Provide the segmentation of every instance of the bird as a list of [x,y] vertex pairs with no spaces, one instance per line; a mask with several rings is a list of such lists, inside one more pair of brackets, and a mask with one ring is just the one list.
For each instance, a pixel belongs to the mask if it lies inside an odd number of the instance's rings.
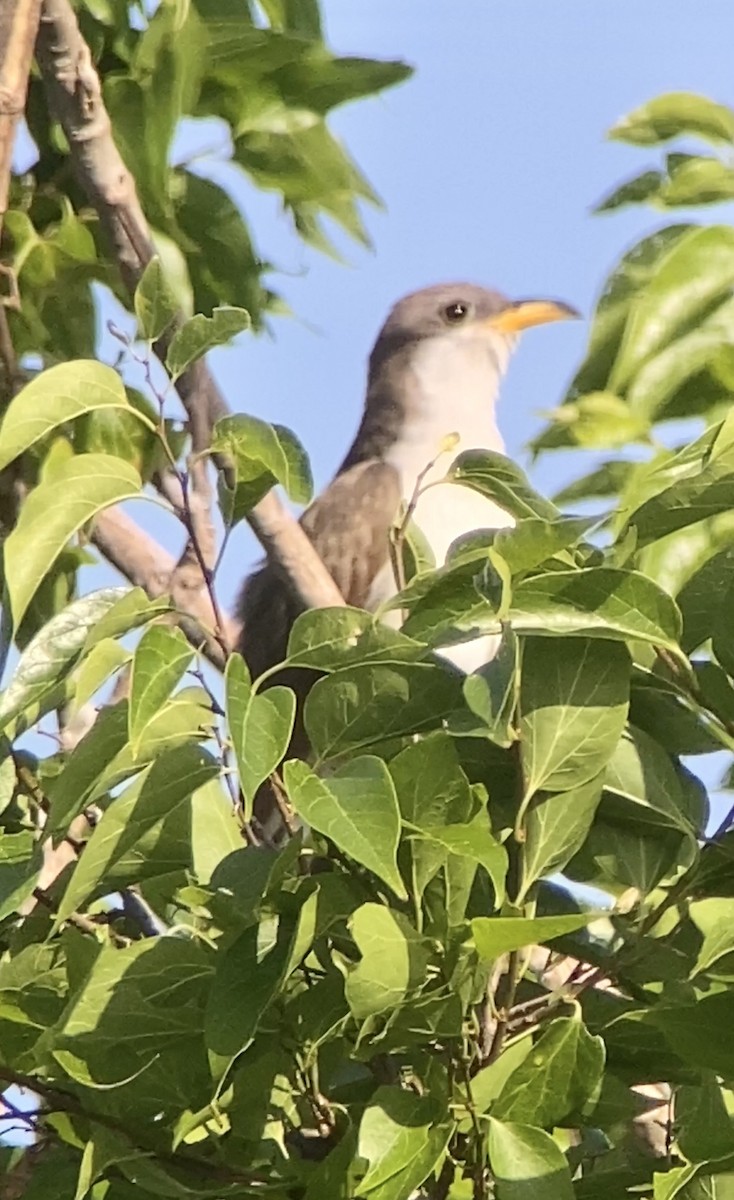
[[[446,476],[446,462],[440,448],[450,445],[455,452],[481,448],[504,453],[504,443],[496,421],[500,385],[522,329],[580,315],[569,304],[553,299],[510,300],[499,292],[471,283],[457,282],[430,286],[406,295],[393,306],[378,335],[369,358],[365,404],[358,431],[331,483],[304,512],[300,521],[348,605],[375,611],[398,591],[390,551],[390,531],[402,506],[415,502],[413,517],[440,567],[453,540],[476,529],[510,527],[513,517],[488,499],[467,488],[439,481]],[[246,580],[237,603],[242,632],[239,647],[253,679],[285,659],[289,630],[304,607],[279,565],[268,560]],[[441,652],[466,673],[491,660],[499,640],[491,635],[445,649]],[[393,613],[384,618],[395,623],[400,615]]]

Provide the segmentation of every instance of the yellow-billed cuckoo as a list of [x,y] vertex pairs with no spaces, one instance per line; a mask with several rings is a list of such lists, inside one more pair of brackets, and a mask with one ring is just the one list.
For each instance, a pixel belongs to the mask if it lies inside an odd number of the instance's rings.
[[[390,557],[389,532],[402,503],[411,502],[419,474],[436,458],[448,435],[455,434],[453,453],[469,449],[505,450],[495,419],[499,387],[520,332],[528,327],[578,315],[568,304],[546,299],[511,301],[498,293],[469,283],[440,284],[409,294],[395,305],[382,328],[370,356],[365,407],[358,433],[332,482],[304,513],[301,522],[348,604],[373,610],[397,591]],[[242,651],[254,678],[284,658],[289,630],[303,606],[278,567],[269,561],[246,581],[238,604],[243,623]],[[437,565],[441,565],[452,540],[476,529],[513,525],[513,518],[495,504],[467,488],[448,483],[421,491],[414,513],[415,522],[431,546]],[[468,672],[492,658],[497,639],[480,638],[444,651],[455,664]],[[445,456],[427,473],[422,486],[445,476]]]

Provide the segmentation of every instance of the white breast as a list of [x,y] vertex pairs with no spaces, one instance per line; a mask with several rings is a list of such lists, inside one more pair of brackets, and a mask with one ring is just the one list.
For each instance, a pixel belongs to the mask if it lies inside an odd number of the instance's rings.
[[[489,363],[486,339],[478,340],[474,352],[468,354],[466,345],[455,347],[453,340],[439,344],[429,340],[414,357],[413,368],[422,402],[419,411],[412,413],[403,435],[393,445],[384,457],[400,474],[403,500],[407,505],[412,500],[418,476],[438,454],[446,436],[454,434],[458,439],[450,452],[441,454],[437,463],[425,477],[414,514],[415,521],[431,547],[437,566],[443,565],[448,548],[456,538],[480,528],[512,527],[514,519],[497,505],[469,489],[456,484],[430,484],[443,478],[453,458],[465,449],[490,449],[504,453],[504,444],[495,422],[495,395],[487,388],[493,377],[493,367],[503,374],[510,348],[502,338],[493,348],[497,361]],[[484,637],[443,651],[444,656],[468,672],[495,656],[498,638]],[[367,607],[374,608],[392,597],[397,589],[390,564],[374,580]],[[389,614],[390,625],[400,625],[400,615],[396,613]]]

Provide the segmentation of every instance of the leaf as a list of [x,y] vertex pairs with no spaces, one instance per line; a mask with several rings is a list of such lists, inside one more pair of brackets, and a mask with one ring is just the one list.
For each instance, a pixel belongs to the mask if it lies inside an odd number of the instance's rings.
[[645,431],[652,421],[663,419],[667,416],[667,405],[675,399],[689,381],[696,382],[702,372],[714,364],[718,355],[728,351],[734,322],[734,300],[728,297],[709,313],[699,319],[692,329],[682,332],[668,345],[655,354],[642,365],[627,389],[627,411],[631,421],[641,422]]
[[296,697],[290,688],[277,686],[260,693],[253,693],[246,665],[240,655],[232,654],[228,660],[225,677],[227,719],[245,803],[245,819],[250,820],[255,794],[258,788],[280,764],[288,749],[296,715]]
[[[519,646],[517,637],[509,624],[503,630],[498,651],[492,661],[474,671],[464,679],[463,692],[467,707],[481,723],[477,728],[479,735],[488,737],[499,746],[508,747],[516,740],[514,718],[519,686]],[[470,735],[474,732],[466,720],[465,714],[460,713],[450,726],[452,733]]]
[[493,961],[506,953],[538,942],[543,944],[563,935],[585,927],[593,921],[598,914],[589,912],[532,918],[498,917],[473,919],[471,925],[477,951],[481,958]]
[[251,323],[250,316],[246,310],[234,306],[225,305],[214,308],[210,318],[199,313],[185,322],[175,333],[169,346],[166,359],[166,368],[174,382],[194,362],[201,358],[214,347],[227,344],[239,333],[249,328]]
[[62,425],[86,413],[102,409],[119,408],[148,424],[143,415],[130,405],[123,383],[118,373],[110,367],[95,361],[76,360],[59,364],[40,373],[17,394],[8,406],[0,427],[0,470],[41,439]]
[[[506,1085],[530,1053],[533,1047],[531,1032],[527,1032],[505,1046],[500,1055],[495,1061],[479,1069],[471,1081],[471,1095],[475,1112],[479,1114],[485,1113],[494,1104]],[[468,1133],[472,1127],[471,1117],[469,1113],[459,1125],[459,1132]]]
[[113,610],[116,603],[127,591],[122,588],[106,588],[74,601],[58,614],[39,631],[22,653],[9,686],[0,697],[0,726],[4,729],[20,714],[39,704],[44,696],[54,691],[59,681],[72,669],[84,648],[88,634],[106,614]]
[[289,636],[286,660],[288,665],[330,671],[355,663],[414,661],[425,656],[425,647],[420,643],[389,627],[364,610],[346,607],[310,609],[299,615],[292,626]]
[[368,1168],[358,1187],[358,1194],[368,1200],[407,1200],[433,1171],[442,1158],[453,1130],[452,1121],[439,1119],[438,1106],[433,1098],[419,1096],[395,1086],[383,1086],[376,1089],[362,1115],[359,1127],[357,1155],[368,1163]]
[[629,701],[629,654],[625,647],[613,642],[577,639],[561,642],[540,638],[526,638],[523,645],[519,705],[520,748],[526,800],[539,790],[564,791],[582,786],[599,775],[612,755],[625,726]]
[[509,618],[516,632],[552,636],[578,635],[616,640],[637,639],[665,647],[679,654],[680,615],[673,600],[651,580],[640,573],[602,566],[574,571],[559,571],[522,580],[514,588]]
[[550,1023],[538,1039],[530,1052],[507,1082],[492,1110],[493,1116],[504,1121],[520,1122],[549,1129],[566,1123],[569,1119],[588,1116],[596,1104],[602,1083],[605,1060],[605,1047],[602,1038],[589,1034],[580,1016],[558,1018]]
[[[47,794],[51,803],[46,826],[47,835],[55,839],[65,833],[70,823],[89,804],[89,797],[98,782],[103,781],[107,770],[126,745],[128,734],[126,704],[103,707],[91,728],[73,749],[61,771],[47,783]],[[130,761],[128,774],[135,769]]]
[[718,104],[702,96],[686,92],[671,92],[656,97],[627,115],[616,123],[609,132],[610,138],[638,145],[655,145],[684,134],[694,134],[713,142],[734,142],[734,112],[726,106]]
[[304,715],[306,729],[312,748],[322,762],[348,751],[363,751],[393,738],[425,732],[440,726],[443,719],[461,704],[461,678],[432,663],[395,663],[348,667],[316,682],[306,701]]
[[93,893],[109,874],[112,867],[152,829],[178,806],[188,802],[193,792],[218,773],[218,763],[197,745],[187,744],[165,753],[141,774],[109,807],[94,830],[74,870],[58,909],[57,924],[61,923]]
[[157,341],[172,322],[178,310],[177,302],[167,284],[160,258],[156,256],[149,261],[135,290],[134,299],[134,307],[140,331],[144,339],[151,343]]
[[48,479],[35,488],[22,508],[18,521],[5,544],[5,563],[6,581],[14,623],[17,629],[39,584],[73,534],[105,507],[138,495],[141,489],[140,477],[126,462],[107,455],[82,455],[68,460]]
[[576,545],[596,522],[597,518],[571,517],[560,517],[556,520],[534,517],[528,517],[518,521],[514,528],[498,530],[494,538],[493,547],[507,562],[513,576],[529,571],[556,555],[560,551]]
[[501,1122],[490,1117],[489,1140],[489,1156],[492,1173],[496,1182],[496,1200],[573,1200],[574,1193],[569,1166],[562,1152],[549,1134],[527,1125]]
[[734,230],[727,226],[692,227],[678,239],[658,264],[652,280],[632,301],[620,347],[608,380],[609,389],[619,393],[631,383],[643,364],[669,344],[709,310],[715,302],[725,299],[734,284]]
[[304,504],[310,502],[312,491],[312,481],[308,459],[303,448],[291,431],[282,426],[274,426],[242,413],[221,419],[215,427],[211,448],[213,453],[226,454],[232,463],[235,479],[235,489],[223,491],[227,484],[220,484],[220,495],[225,523],[230,526],[243,517],[275,484],[281,484],[294,502]]
[[489,450],[468,450],[459,455],[447,473],[447,480],[470,487],[486,498],[493,501],[517,519],[538,517],[546,521],[553,521],[562,516],[557,508],[533,489],[521,469],[506,456]]
[[204,1030],[207,1046],[216,1055],[231,1059],[250,1043],[267,1008],[278,992],[286,975],[296,932],[293,926],[282,918],[276,922],[267,917],[261,924],[247,929],[225,950],[218,955],[216,972],[207,1003]]
[[160,625],[154,625],[144,632],[135,650],[132,660],[129,706],[129,736],[135,750],[139,743],[142,732],[168,699],[186,671],[193,658],[193,651],[181,630]]
[[592,211],[596,214],[613,211],[631,204],[637,204],[647,202],[653,202],[658,198],[664,179],[662,172],[655,170],[648,170],[628,180],[616,187],[595,206]]
[[134,587],[130,589],[119,589],[119,597],[111,608],[99,618],[97,622],[89,631],[84,648],[85,655],[96,645],[107,639],[119,637],[171,611],[170,599],[166,597],[148,598],[141,587]]
[[435,826],[425,826],[415,837],[438,846],[452,855],[469,860],[484,868],[491,879],[495,894],[497,908],[501,905],[504,899],[508,860],[507,851],[491,834],[486,812],[480,811],[472,822],[464,824],[451,824]]
[[642,1019],[644,1023],[662,1031],[672,1049],[686,1061],[697,1069],[709,1069],[726,1078],[730,1078],[734,1069],[734,1055],[730,1035],[731,1023],[734,1018],[734,997],[731,990],[697,997],[695,1004],[680,1004],[676,1006],[660,1003],[647,1012]]
[[294,809],[309,825],[330,839],[343,852],[376,874],[401,898],[406,898],[406,892],[398,871],[396,857],[400,828],[400,818],[394,786],[385,764],[373,756],[356,757],[322,780],[303,763],[292,760],[284,765],[285,786]]
[[524,823],[524,838],[521,861],[521,882],[516,903],[521,903],[534,883],[553,872],[562,870],[582,846],[594,819],[602,795],[602,779],[601,775],[567,791],[551,793],[539,792],[528,807]]
[[729,512],[734,506],[734,451],[729,449],[719,455],[713,454],[699,473],[680,479],[643,503],[627,517],[627,528],[633,528],[640,547],[685,527],[720,513]]
[[678,206],[691,206],[725,201],[729,201],[734,198],[734,170],[716,158],[705,156],[671,155],[668,160],[669,180],[661,190],[661,202],[669,207]]
[[621,738],[607,766],[604,781],[605,792],[625,801],[624,805],[615,802],[614,810],[621,819],[641,821],[691,834],[694,823],[680,773],[671,759],[656,740],[643,731],[632,727]]
[[700,1086],[683,1086],[676,1092],[676,1112],[677,1140],[682,1152],[689,1161],[702,1162],[734,1155],[734,1126],[726,1106],[726,1099],[716,1079],[706,1076]]
[[707,560],[683,587],[676,598],[683,617],[683,631],[680,644],[689,653],[701,645],[709,637],[721,605],[721,597],[734,583],[734,546],[719,551]]
[[430,956],[427,944],[418,934],[404,915],[376,903],[366,903],[356,909],[349,919],[349,928],[360,954],[360,961],[348,970],[346,981],[346,999],[355,1018],[361,1020],[372,1015],[395,1010],[423,984],[427,965]]
[[695,964],[691,971],[691,977],[712,970],[716,975],[716,963],[730,954],[734,949],[734,899],[723,897],[712,897],[693,901],[689,906],[689,918],[703,936],[697,955]]

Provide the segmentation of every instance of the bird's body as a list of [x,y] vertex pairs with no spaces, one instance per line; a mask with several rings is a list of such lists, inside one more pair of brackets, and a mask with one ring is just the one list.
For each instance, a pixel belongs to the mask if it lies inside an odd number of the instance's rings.
[[[504,450],[496,419],[496,404],[500,385],[520,328],[573,314],[567,307],[551,301],[511,302],[497,293],[466,283],[430,287],[405,297],[392,309],[371,353],[364,413],[357,435],[333,481],[304,514],[302,523],[348,604],[375,610],[397,591],[390,555],[388,534],[402,503],[411,503],[419,476],[438,457],[423,480],[413,518],[431,547],[437,565],[441,565],[453,540],[478,528],[497,528],[513,524],[511,516],[475,492],[455,484],[439,482],[451,460],[440,452],[451,434],[453,454],[469,449]],[[245,583],[240,604],[244,630],[242,649],[254,676],[284,659],[289,629],[302,607],[278,567],[268,562]],[[472,670],[490,658],[497,639],[481,638],[445,652],[464,670]]]

